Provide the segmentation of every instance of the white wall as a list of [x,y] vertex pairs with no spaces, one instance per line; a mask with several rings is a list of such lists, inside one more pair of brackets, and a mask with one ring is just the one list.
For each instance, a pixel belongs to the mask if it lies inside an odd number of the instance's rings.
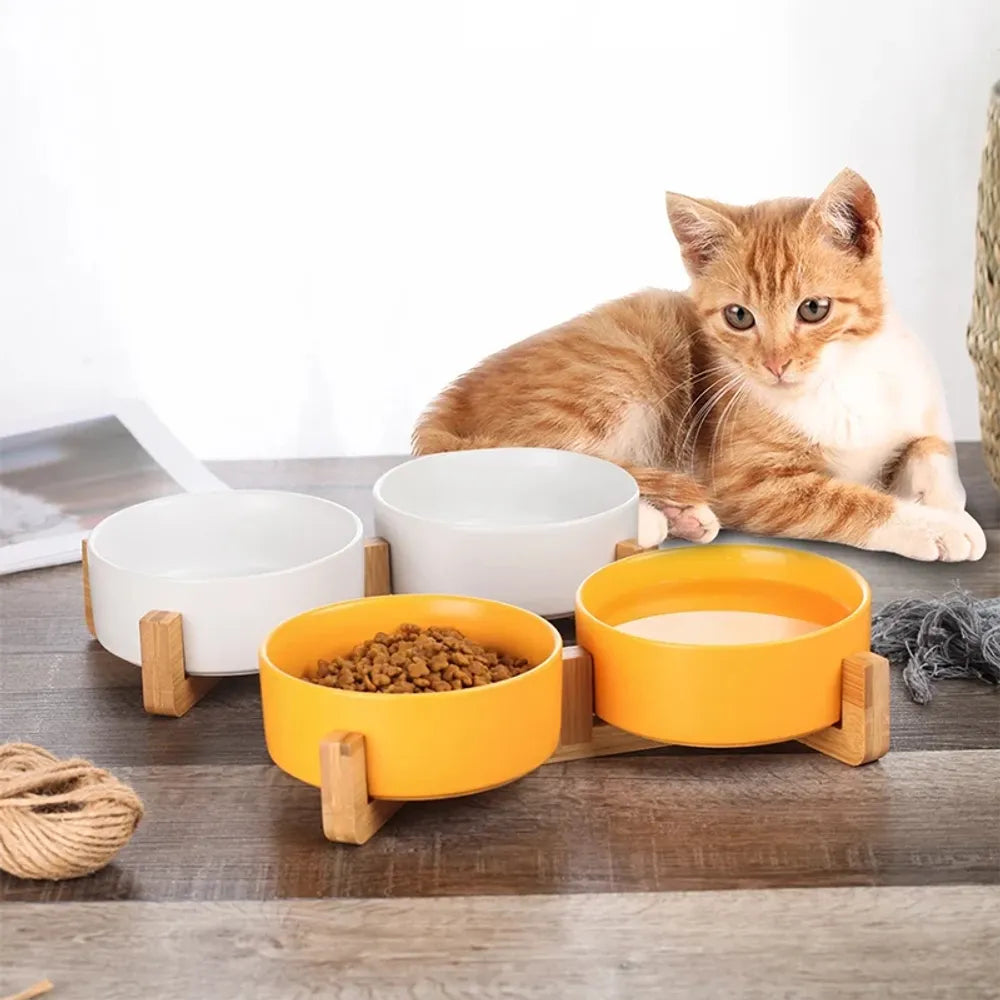
[[958,437],[978,437],[973,372],[963,347],[971,300],[975,195],[988,89],[1000,72],[1000,5],[995,0],[669,3],[661,2],[279,2],[148,0],[79,3],[0,0],[0,426],[57,402],[82,406],[104,392],[141,393],[191,448],[204,457],[403,452],[414,415],[443,383],[488,352],[614,296],[651,284],[683,286],[684,278],[662,209],[664,188],[735,201],[817,192],[845,164],[866,174],[883,202],[888,280],[903,313],[931,344],[945,377]]

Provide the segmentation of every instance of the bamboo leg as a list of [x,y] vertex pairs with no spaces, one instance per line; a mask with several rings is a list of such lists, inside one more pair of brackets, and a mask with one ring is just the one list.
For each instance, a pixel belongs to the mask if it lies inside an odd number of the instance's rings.
[[840,723],[823,730],[801,737],[799,742],[849,765],[858,766],[878,759],[888,753],[890,738],[890,711],[889,664],[884,658],[870,652],[851,655],[843,661],[842,700],[842,713]]
[[364,593],[366,597],[392,594],[391,581],[391,568],[389,543],[383,539],[377,537],[365,539],[364,552]]
[[594,722],[593,697],[593,661],[589,653],[580,646],[570,646],[563,649],[562,717],[559,749],[576,744],[589,744],[592,738]]
[[615,561],[620,560],[641,552],[650,551],[641,547],[636,540],[632,539],[618,542],[615,550]]
[[92,637],[96,638],[96,632],[93,614],[89,572],[88,549],[87,542],[84,538],[81,543],[81,551],[84,607],[84,615],[86,626]]
[[191,677],[185,672],[184,659],[182,616],[176,612],[150,611],[139,622],[143,703],[146,712],[150,714],[178,717],[182,716],[214,687],[218,679],[214,677]]
[[[838,724],[799,738],[799,742],[846,764],[857,766],[880,758],[888,752],[890,732],[889,669],[887,661],[872,652],[849,656],[843,663],[842,717]],[[564,651],[562,726],[559,746],[546,763],[555,763],[584,758],[619,754],[668,745],[631,734],[608,724],[593,716],[593,664],[589,653],[581,647],[569,646]]]
[[[567,646],[563,652],[563,676],[562,725],[559,745],[546,764],[590,757],[613,755],[665,745],[621,730],[594,716],[593,661],[588,651],[579,646]],[[615,561],[646,551],[634,540],[626,540],[616,544]]]
[[368,793],[364,736],[360,733],[332,732],[320,742],[321,792],[323,834],[331,841],[355,844],[364,844],[377,832],[400,807],[403,803],[371,799]]
[[559,745],[554,753],[545,763],[554,763],[585,758],[625,753],[665,745],[627,732],[611,725],[594,716],[593,679],[593,661],[588,651],[578,646],[567,646],[563,652],[562,724]]

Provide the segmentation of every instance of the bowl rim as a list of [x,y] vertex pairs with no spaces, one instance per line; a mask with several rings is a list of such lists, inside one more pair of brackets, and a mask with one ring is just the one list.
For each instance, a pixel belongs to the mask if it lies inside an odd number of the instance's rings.
[[[580,526],[616,515],[640,500],[640,489],[634,478],[623,467],[594,455],[565,449],[511,446],[495,448],[464,449],[460,451],[438,452],[412,457],[396,465],[382,473],[371,488],[377,511],[379,506],[400,517],[419,524],[433,524],[455,531],[491,535],[520,532],[533,534],[560,528]],[[454,456],[492,452],[524,452],[575,456],[613,469],[632,482],[632,489],[628,498],[613,506],[580,517],[529,523],[498,523],[487,526],[466,524],[446,518],[432,517],[415,513],[387,501],[382,492],[386,480],[399,473],[401,469],[432,460],[441,460],[442,456]],[[445,459],[451,461],[460,461],[460,459]]]
[[583,603],[582,592],[587,583],[598,574],[616,566],[625,565],[633,559],[643,560],[664,559],[682,553],[697,553],[704,550],[693,546],[645,552],[600,568],[592,573],[579,585],[575,597],[576,614],[587,618],[592,625],[616,632],[623,640],[642,648],[650,647],[683,650],[703,650],[721,654],[731,654],[736,651],[788,645],[806,642],[841,628],[863,616],[871,606],[871,589],[867,581],[857,570],[831,557],[787,546],[735,542],[712,545],[715,550],[723,548],[770,552],[794,559],[817,560],[833,565],[857,584],[861,594],[859,602],[837,621],[794,637],[751,643],[722,644],[714,643],[682,643],[653,639],[624,632],[599,617]]
[[[364,526],[359,516],[350,508],[326,498],[301,492],[269,489],[217,489],[200,491],[186,491],[155,498],[124,507],[103,518],[86,536],[88,560],[96,560],[121,573],[174,586],[204,586],[273,578],[305,570],[341,555],[361,542],[364,532]],[[117,519],[138,509],[187,502],[192,498],[211,496],[265,496],[302,499],[344,512],[353,520],[354,532],[349,540],[339,548],[310,560],[279,569],[253,573],[197,578],[178,578],[127,566],[111,560],[101,553],[99,547],[100,538],[94,539],[105,526]]]
[[391,594],[357,598],[319,606],[293,616],[276,625],[261,642],[258,652],[259,670],[261,674],[267,669],[272,670],[291,681],[313,690],[330,692],[334,696],[352,700],[363,699],[366,704],[376,700],[400,700],[401,693],[351,691],[319,685],[300,677],[295,676],[277,665],[267,653],[267,647],[277,631],[296,619],[329,611],[334,608],[345,608],[371,602],[390,603],[395,599],[455,600],[470,603],[507,608],[537,619],[546,626],[554,643],[543,660],[519,675],[486,685],[443,692],[430,692],[437,698],[483,696],[498,685],[506,685],[521,682],[551,661],[561,662],[564,644],[561,634],[548,620],[520,606],[485,598],[445,593],[420,593],[416,594]]

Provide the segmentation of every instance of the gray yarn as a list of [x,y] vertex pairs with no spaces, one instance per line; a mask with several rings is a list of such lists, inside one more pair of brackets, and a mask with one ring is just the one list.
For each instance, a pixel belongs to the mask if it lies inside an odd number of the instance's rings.
[[959,678],[977,679],[995,685],[1000,684],[1000,598],[978,599],[959,587],[940,598],[905,598],[889,603],[874,616],[872,624],[872,650],[889,660],[895,666],[902,666],[902,677],[911,699],[918,704],[927,704],[933,697],[932,682],[940,679]]

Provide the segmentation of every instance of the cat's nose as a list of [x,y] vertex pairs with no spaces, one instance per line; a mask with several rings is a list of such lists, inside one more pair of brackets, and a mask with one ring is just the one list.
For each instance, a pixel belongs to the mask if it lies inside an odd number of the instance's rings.
[[764,362],[765,367],[778,379],[780,380],[784,373],[788,369],[791,360],[782,362],[775,359],[769,359]]

